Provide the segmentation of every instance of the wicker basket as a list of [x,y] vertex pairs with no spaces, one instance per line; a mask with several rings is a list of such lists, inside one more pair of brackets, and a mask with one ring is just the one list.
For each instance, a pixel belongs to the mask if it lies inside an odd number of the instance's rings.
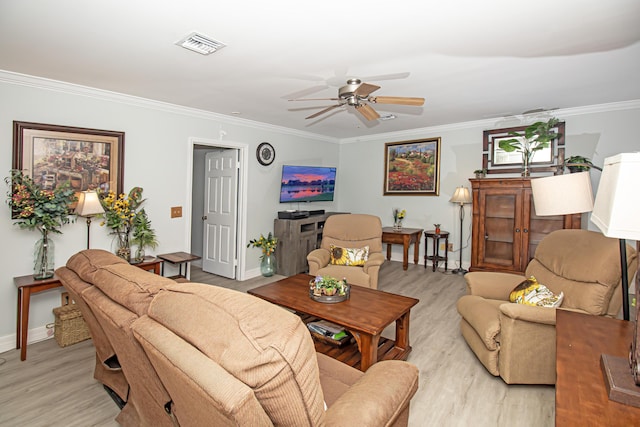
[[54,336],[59,346],[65,347],[91,338],[88,327],[82,316],[79,308],[73,303],[52,309],[55,316],[55,325]]

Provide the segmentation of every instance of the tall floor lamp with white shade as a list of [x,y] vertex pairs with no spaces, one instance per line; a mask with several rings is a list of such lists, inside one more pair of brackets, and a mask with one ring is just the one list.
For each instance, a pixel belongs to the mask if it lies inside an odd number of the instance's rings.
[[456,188],[454,194],[450,200],[450,202],[459,204],[460,232],[459,260],[459,267],[451,272],[457,274],[463,275],[467,273],[467,270],[462,267],[462,258],[463,236],[463,220],[465,215],[464,210],[464,204],[468,204],[472,202],[472,197],[468,188],[463,186],[461,186]]

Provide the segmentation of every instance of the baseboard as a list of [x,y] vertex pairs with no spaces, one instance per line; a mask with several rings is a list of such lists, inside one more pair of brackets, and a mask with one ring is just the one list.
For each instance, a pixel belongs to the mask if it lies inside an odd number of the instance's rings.
[[[53,324],[52,327],[43,326],[28,330],[28,344],[30,344],[48,339],[53,338]],[[10,335],[0,337],[0,353],[15,349],[16,341],[16,337],[15,333]]]

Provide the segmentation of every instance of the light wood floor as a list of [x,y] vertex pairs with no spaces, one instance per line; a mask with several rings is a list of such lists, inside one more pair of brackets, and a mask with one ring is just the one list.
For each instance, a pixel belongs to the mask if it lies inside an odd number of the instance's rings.
[[[413,263],[403,272],[401,262],[385,262],[380,273],[380,289],[386,291],[419,298],[420,302],[411,312],[410,338],[413,349],[407,360],[420,368],[420,387],[411,404],[410,426],[554,426],[554,388],[550,386],[537,386],[507,385],[500,379],[489,374],[470,351],[459,332],[459,316],[455,308],[455,301],[465,293],[464,279],[460,276],[435,272]],[[14,350],[0,354],[5,363],[0,366],[0,426],[57,426],[74,427],[97,426],[116,426],[114,419],[119,410],[92,376],[94,357],[93,347],[90,340],[61,349],[53,339],[29,345],[28,360],[20,363],[18,350]],[[194,267],[191,274],[191,281],[211,283],[244,291],[280,278],[255,278],[242,283],[210,275]],[[384,335],[393,338],[393,326],[385,330]]]

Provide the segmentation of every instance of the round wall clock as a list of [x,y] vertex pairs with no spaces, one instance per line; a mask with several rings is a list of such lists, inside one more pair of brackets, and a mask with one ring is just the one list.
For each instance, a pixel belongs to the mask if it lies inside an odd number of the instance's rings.
[[258,145],[256,153],[257,159],[259,163],[266,166],[271,164],[275,158],[275,150],[272,145],[267,142],[263,142]]

